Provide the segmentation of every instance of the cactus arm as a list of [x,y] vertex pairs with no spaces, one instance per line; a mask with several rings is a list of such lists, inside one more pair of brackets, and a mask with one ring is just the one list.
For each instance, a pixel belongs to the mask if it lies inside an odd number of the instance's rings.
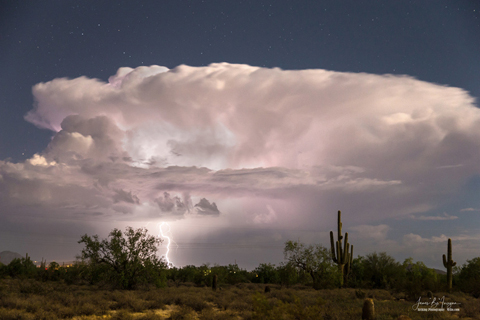
[[351,269],[351,267],[353,259],[353,245],[351,245],[350,248],[349,252],[346,256],[347,259],[345,263],[345,273],[348,275]]
[[348,263],[349,251],[348,234],[347,232],[345,235],[345,237],[344,250],[342,258],[342,262],[344,263]]
[[341,233],[342,228],[341,217],[341,211],[338,211],[338,232],[337,237],[338,235],[338,241],[339,245],[337,258],[339,262],[339,263],[343,264],[343,254],[342,241],[343,237]]
[[341,211],[338,211],[338,233],[337,233],[339,241],[341,241],[343,238],[341,231],[342,231],[341,213]]
[[337,241],[338,245],[338,251],[339,249],[338,255],[338,259],[339,263],[343,264],[343,252],[342,241]]
[[452,245],[450,237],[448,240],[447,254],[448,252],[448,260],[450,261],[452,258]]
[[448,266],[445,254],[443,254],[443,264],[445,268],[448,268]]
[[334,240],[333,231],[330,231],[330,235],[331,249],[331,253],[332,259],[336,264],[338,261],[335,255],[335,245]]
[[341,258],[340,254],[339,243],[337,240],[336,245],[337,255],[337,259],[338,263],[336,264],[341,264],[341,260],[340,256]]

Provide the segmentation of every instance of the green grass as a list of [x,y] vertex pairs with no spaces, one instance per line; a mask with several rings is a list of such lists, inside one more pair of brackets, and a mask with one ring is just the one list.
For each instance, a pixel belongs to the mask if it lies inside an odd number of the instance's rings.
[[433,293],[437,297],[445,296],[446,300],[461,303],[459,312],[419,312],[412,309],[413,301],[405,300],[405,293],[391,293],[385,290],[350,289],[314,290],[310,287],[298,286],[283,288],[277,285],[269,285],[272,292],[264,293],[264,284],[241,284],[234,286],[224,286],[215,292],[208,287],[174,286],[161,289],[153,288],[132,291],[120,290],[112,290],[95,286],[67,285],[61,282],[40,282],[32,280],[4,279],[0,281],[0,320],[17,319],[142,319],[198,319],[202,320],[229,319],[261,320],[278,319],[303,319],[336,320],[360,319],[364,298],[369,297],[374,300],[377,320],[395,320],[401,315],[406,315],[413,319],[446,319],[463,318],[480,319],[480,300],[462,293]]

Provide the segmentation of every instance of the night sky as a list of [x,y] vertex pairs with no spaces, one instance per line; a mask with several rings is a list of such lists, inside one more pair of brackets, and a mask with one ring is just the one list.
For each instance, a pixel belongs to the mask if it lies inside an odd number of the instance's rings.
[[157,236],[161,221],[170,223],[169,236],[176,242],[168,257],[177,265],[237,262],[241,268],[252,269],[264,262],[278,263],[283,260],[283,244],[289,239],[329,246],[329,230],[336,230],[336,211],[343,210],[343,228],[359,255],[385,251],[401,262],[409,256],[432,267],[443,268],[441,258],[451,237],[457,264],[480,255],[480,63],[480,1],[399,1],[53,1],[0,1],[0,236],[0,249],[58,261],[73,260],[82,248],[77,242],[84,233],[106,236],[112,228],[146,227]]

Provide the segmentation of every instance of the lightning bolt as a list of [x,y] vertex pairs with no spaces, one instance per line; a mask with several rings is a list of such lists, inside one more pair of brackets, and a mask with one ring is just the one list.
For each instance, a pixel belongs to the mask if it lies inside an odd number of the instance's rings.
[[167,251],[165,255],[164,256],[167,262],[167,266],[170,267],[174,267],[174,264],[169,260],[168,256],[170,249],[170,245],[173,240],[163,232],[162,228],[165,224],[168,228],[169,229],[165,232],[170,232],[170,226],[169,224],[165,222],[162,222],[158,224],[159,228],[159,236],[166,239],[167,241]]

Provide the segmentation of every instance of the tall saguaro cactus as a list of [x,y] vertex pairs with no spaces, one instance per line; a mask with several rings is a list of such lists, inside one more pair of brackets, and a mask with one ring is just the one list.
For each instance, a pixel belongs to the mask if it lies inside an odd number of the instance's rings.
[[348,237],[348,233],[345,233],[345,238],[344,247],[342,250],[342,238],[343,240],[342,232],[341,211],[338,211],[338,240],[334,243],[334,238],[333,231],[330,232],[331,252],[332,259],[338,266],[338,268],[342,275],[341,284],[343,286],[349,273],[353,258],[353,244],[349,249]]
[[449,237],[448,242],[448,249],[447,253],[448,255],[448,259],[443,253],[443,264],[444,266],[447,270],[447,279],[448,291],[450,292],[452,289],[452,267],[456,265],[456,262],[453,261],[452,256],[452,247],[451,240]]

